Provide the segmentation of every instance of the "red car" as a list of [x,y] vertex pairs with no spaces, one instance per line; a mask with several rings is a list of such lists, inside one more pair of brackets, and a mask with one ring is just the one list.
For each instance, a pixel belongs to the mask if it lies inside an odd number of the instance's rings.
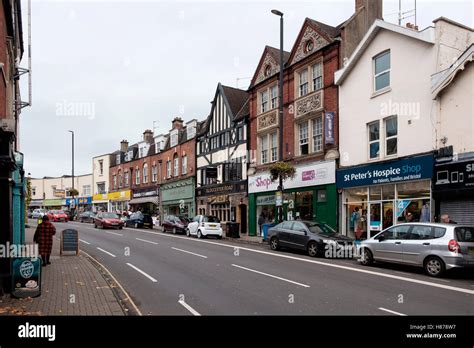
[[60,210],[51,210],[47,212],[47,215],[50,221],[53,222],[68,222],[69,220],[68,216],[64,211]]
[[123,222],[117,214],[108,212],[104,212],[97,214],[97,215],[94,219],[94,227],[96,228],[100,227],[104,229],[105,228],[111,228],[122,229],[124,224]]

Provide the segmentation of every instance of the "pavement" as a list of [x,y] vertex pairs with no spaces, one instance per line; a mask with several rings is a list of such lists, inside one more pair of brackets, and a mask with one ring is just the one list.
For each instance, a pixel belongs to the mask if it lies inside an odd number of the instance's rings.
[[474,315],[474,275],[466,273],[452,274],[440,279],[427,277],[421,269],[389,265],[362,266],[354,259],[334,259],[312,258],[301,252],[285,251],[272,252],[266,244],[244,245],[241,239],[232,240],[202,239],[165,233],[155,230],[125,228],[121,230],[111,230],[95,229],[92,224],[69,222],[67,227],[79,230],[80,247],[108,268],[125,289],[143,315],[406,315]]
[[[42,295],[35,298],[16,299],[7,294],[0,298],[0,315],[91,315],[122,316],[130,314],[138,314],[123,291],[107,270],[95,260],[84,253],[71,256],[60,256],[59,247],[60,249],[59,235],[62,226],[60,224],[53,242],[53,248],[51,256],[51,264],[42,268]],[[26,235],[27,244],[33,243],[34,228],[26,228]]]

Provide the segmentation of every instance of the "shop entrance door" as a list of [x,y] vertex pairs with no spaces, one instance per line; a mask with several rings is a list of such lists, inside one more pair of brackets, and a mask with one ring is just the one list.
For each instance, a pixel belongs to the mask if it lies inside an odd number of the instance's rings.
[[369,231],[370,235],[367,237],[369,238],[373,237],[379,232],[393,225],[394,217],[394,204],[393,199],[389,201],[375,201],[369,203]]

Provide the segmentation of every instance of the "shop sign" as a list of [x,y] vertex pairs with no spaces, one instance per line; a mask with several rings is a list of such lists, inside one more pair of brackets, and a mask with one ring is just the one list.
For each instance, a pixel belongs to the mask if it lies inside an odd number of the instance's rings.
[[277,191],[275,194],[275,206],[280,207],[283,205],[283,195],[281,191]]
[[340,169],[337,172],[337,186],[343,188],[391,183],[401,182],[425,179],[431,179],[433,172],[433,155],[422,156],[404,159],[393,162],[367,165],[354,168]]
[[217,204],[228,203],[229,201],[229,196],[227,195],[222,195],[218,196],[215,196],[208,198],[208,203],[213,204]]
[[[284,189],[292,189],[296,188],[330,184],[336,183],[335,176],[336,171],[335,166],[335,161],[325,161],[323,162],[317,162],[303,166],[295,166],[296,172],[295,178],[286,180],[283,182]],[[255,193],[271,191],[276,191],[278,188],[278,181],[273,182],[269,172],[264,172],[264,173],[253,175],[248,177],[248,193]]]
[[436,165],[435,170],[433,181],[434,181],[434,190],[459,189],[464,189],[469,188],[474,189],[474,160],[470,161],[458,162],[452,162],[444,164]]
[[44,205],[47,206],[60,206],[65,205],[65,202],[67,201],[60,199],[47,199],[44,201]]
[[125,200],[130,200],[131,195],[131,191],[129,190],[125,190],[127,191],[121,191],[108,193],[108,199],[112,201]]
[[13,267],[12,284],[12,295],[17,298],[36,297],[41,294],[41,258],[19,258],[13,260],[12,269]]
[[273,195],[269,196],[265,196],[257,197],[256,201],[256,205],[259,206],[275,205],[275,196]]
[[71,208],[74,204],[74,206],[81,205],[88,205],[92,203],[92,197],[90,196],[88,197],[83,197],[75,198],[74,201],[70,198],[67,198],[66,201],[66,205],[71,206]]
[[409,205],[411,202],[411,200],[399,200],[397,203],[397,218],[400,217]]
[[103,201],[108,200],[108,195],[106,194],[95,194],[93,197],[93,201]]
[[247,191],[247,187],[246,182],[240,182],[242,183],[230,184],[226,184],[215,186],[209,187],[205,187],[197,188],[196,192],[198,197],[205,196],[206,196],[218,194],[230,194],[235,193],[246,192]]
[[157,196],[158,194],[158,190],[156,189],[152,189],[154,190],[150,190],[136,191],[134,190],[133,194],[133,198],[139,198],[144,197]]
[[325,121],[324,125],[325,131],[325,144],[327,145],[331,145],[335,143],[334,134],[334,112],[325,112]]

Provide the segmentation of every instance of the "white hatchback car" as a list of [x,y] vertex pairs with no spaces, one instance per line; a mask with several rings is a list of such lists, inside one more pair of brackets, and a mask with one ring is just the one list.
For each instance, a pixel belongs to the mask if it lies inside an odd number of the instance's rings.
[[221,239],[223,234],[223,230],[222,230],[220,222],[218,218],[214,216],[202,215],[197,215],[188,225],[186,231],[187,236],[195,235],[199,238],[203,238],[210,235],[215,236],[219,239]]

